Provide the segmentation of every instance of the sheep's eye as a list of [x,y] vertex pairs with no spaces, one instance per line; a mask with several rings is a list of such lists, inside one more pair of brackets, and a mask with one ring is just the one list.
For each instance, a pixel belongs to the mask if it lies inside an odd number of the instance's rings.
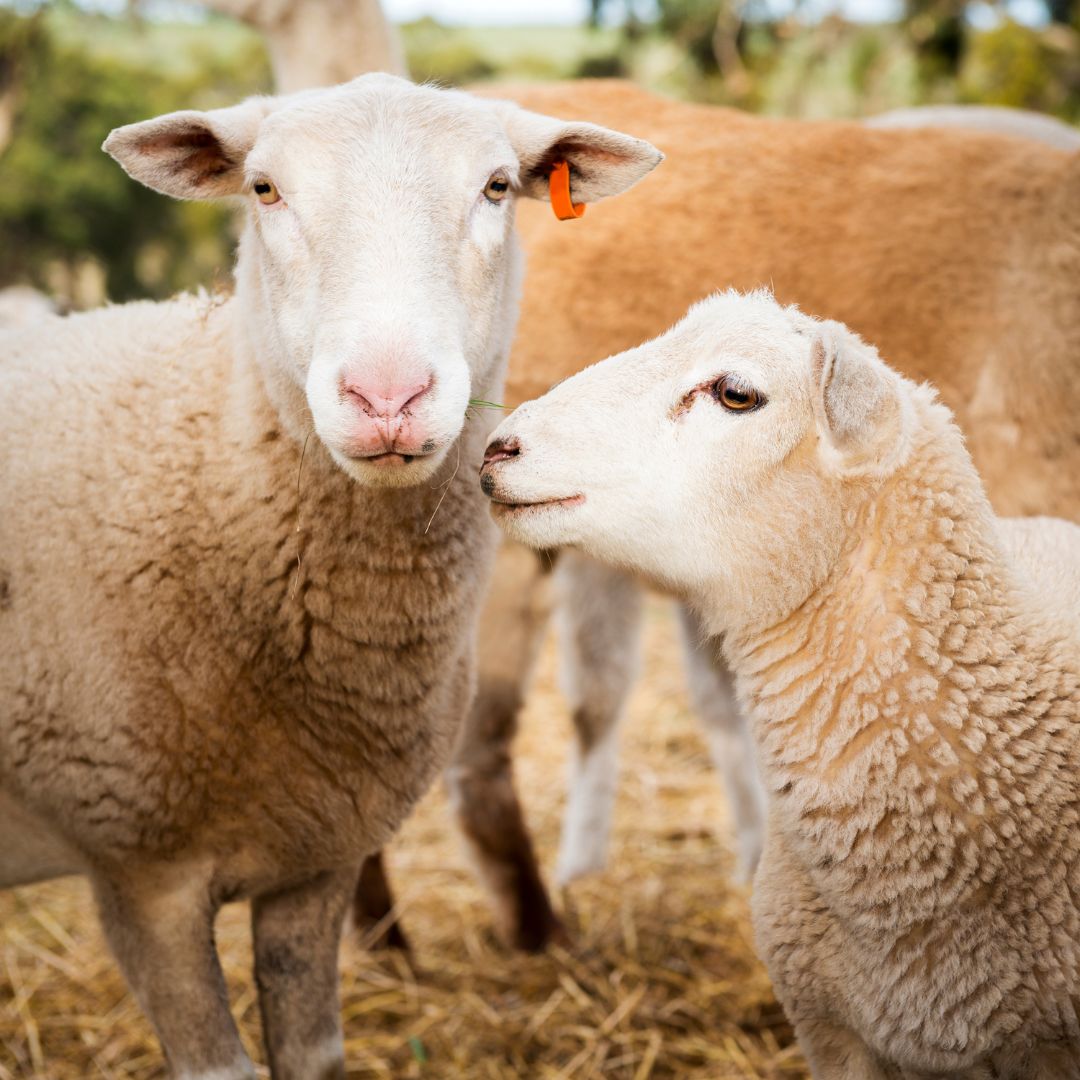
[[253,189],[259,201],[265,205],[272,205],[280,201],[281,196],[278,190],[274,184],[268,180],[259,180],[253,185]]
[[488,181],[483,193],[489,202],[496,203],[500,202],[505,198],[510,186],[508,177],[504,172],[500,171],[493,174]]
[[714,383],[711,388],[712,395],[722,406],[730,411],[748,411],[756,408],[764,403],[764,397],[751,387],[739,383],[728,376],[723,376]]

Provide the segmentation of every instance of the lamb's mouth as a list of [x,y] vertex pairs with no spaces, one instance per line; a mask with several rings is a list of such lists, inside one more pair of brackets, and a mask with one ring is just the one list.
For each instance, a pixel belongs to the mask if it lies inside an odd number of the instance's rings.
[[558,508],[568,508],[579,505],[585,501],[585,494],[576,494],[571,496],[531,502],[515,501],[496,498],[492,499],[492,512],[497,516],[520,516],[526,513]]

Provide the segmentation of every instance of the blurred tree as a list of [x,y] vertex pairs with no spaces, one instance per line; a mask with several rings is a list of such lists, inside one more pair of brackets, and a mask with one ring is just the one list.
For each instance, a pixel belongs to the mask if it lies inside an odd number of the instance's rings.
[[5,150],[12,136],[15,116],[27,70],[34,56],[41,51],[44,34],[40,12],[29,18],[21,18],[9,9],[0,9],[0,155]]
[[720,91],[719,99],[750,106],[754,89],[754,79],[747,66],[745,53],[748,29],[745,17],[748,11],[747,0],[657,0],[659,28],[685,50],[705,79],[716,83]]
[[[82,268],[97,262],[103,269],[109,297],[117,300],[142,295],[163,295],[210,280],[216,271],[228,272],[233,232],[227,209],[216,205],[173,202],[131,181],[100,149],[104,137],[116,126],[180,108],[226,104],[265,85],[267,65],[258,50],[225,67],[203,54],[187,75],[167,74],[147,47],[131,62],[99,55],[81,43],[65,44],[40,15],[27,18],[3,12],[0,21],[0,58],[23,72],[20,104],[3,161],[4,182],[0,187],[0,286],[18,281],[63,290]],[[82,13],[67,12],[64,17],[92,20]]]
[[942,80],[954,80],[960,68],[965,51],[969,24],[966,17],[967,0],[906,0],[904,24],[915,48],[919,66],[920,81],[928,92]]
[[1080,118],[1080,52],[1075,31],[1067,31],[1063,42],[1060,35],[1021,25],[1006,19],[1000,25],[976,37],[960,78],[960,92],[966,100],[1049,112],[1074,121]]
[[1046,0],[1049,18],[1053,22],[1064,25],[1080,28],[1080,0]]
[[462,85],[492,77],[495,69],[479,49],[465,37],[444,26],[430,16],[410,24],[406,38],[409,70],[413,78],[419,81],[432,81],[448,85]]

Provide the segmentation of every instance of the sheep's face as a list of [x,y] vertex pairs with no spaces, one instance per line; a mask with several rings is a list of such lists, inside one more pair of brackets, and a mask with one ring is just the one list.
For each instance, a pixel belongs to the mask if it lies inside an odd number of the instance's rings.
[[[115,131],[105,146],[133,176],[164,192],[185,197],[226,194],[246,199],[248,219],[238,265],[238,288],[254,353],[268,370],[270,391],[301,434],[313,427],[338,463],[355,478],[371,485],[408,485],[422,481],[438,467],[462,429],[470,399],[496,393],[516,314],[519,261],[513,238],[514,200],[520,195],[544,197],[552,160],[568,158],[576,175],[575,198],[594,199],[623,190],[655,166],[661,155],[646,143],[587,124],[567,124],[508,105],[375,74],[332,89],[254,101],[211,113],[180,113]],[[307,407],[289,405],[302,389]]]
[[658,339],[586,369],[510,415],[493,434],[480,479],[497,520],[511,537],[541,549],[572,545],[603,560],[645,574],[663,586],[732,613],[760,604],[765,591],[782,607],[819,577],[836,557],[842,536],[843,488],[891,471],[905,447],[901,380],[849,331],[835,323],[819,323],[760,294],[725,294],[698,304],[680,324]]

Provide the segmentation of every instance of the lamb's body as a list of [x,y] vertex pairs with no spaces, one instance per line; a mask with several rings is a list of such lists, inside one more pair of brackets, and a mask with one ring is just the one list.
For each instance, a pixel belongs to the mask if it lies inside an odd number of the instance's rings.
[[543,548],[563,543],[653,577],[690,599],[723,646],[751,725],[770,801],[768,833],[753,896],[757,943],[818,1080],[1073,1080],[1080,1075],[1080,672],[1080,527],[1052,519],[996,519],[958,428],[930,389],[901,379],[844,327],[817,323],[764,297],[728,295],[706,302],[665,336],[577,375],[505,420],[489,449],[481,479],[510,535]]
[[[754,900],[758,944],[818,1076],[915,1078],[939,1073],[963,1079],[1062,1080],[1080,1075],[1080,804],[1080,620],[1058,596],[1075,599],[1080,578],[1080,527],[1051,519],[995,522],[954,429],[930,406],[927,440],[913,452],[916,464],[891,482],[851,529],[851,542],[826,583],[794,613],[771,627],[729,637],[726,647],[750,713],[772,803],[769,830]],[[883,1068],[882,1061],[907,1063],[896,1073]]]
[[[0,432],[3,603],[0,672],[5,722],[0,728],[0,788],[16,793],[89,861],[197,861],[222,899],[257,893],[299,874],[345,865],[384,843],[445,757],[469,694],[467,644],[491,544],[467,470],[450,484],[378,492],[358,486],[331,463],[319,439],[310,439],[301,473],[302,447],[285,434],[235,333],[236,302],[185,301],[132,305],[63,320],[15,340],[0,366],[4,400],[16,403]],[[475,422],[463,434],[462,456],[475,458],[483,433]],[[439,483],[454,471],[456,452],[445,465]]]

